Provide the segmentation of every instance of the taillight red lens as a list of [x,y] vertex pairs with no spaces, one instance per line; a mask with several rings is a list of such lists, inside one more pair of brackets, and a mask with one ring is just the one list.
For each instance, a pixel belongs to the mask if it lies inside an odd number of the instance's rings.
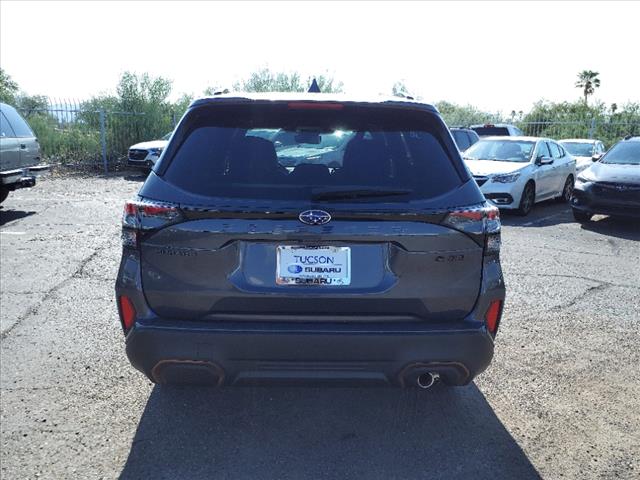
[[480,205],[474,206],[453,211],[449,213],[444,221],[445,224],[462,231],[479,234],[492,234],[500,232],[501,226],[498,207],[487,203]]
[[176,207],[167,205],[153,204],[142,204],[139,208],[144,215],[151,216],[164,216],[171,215],[177,211]]
[[141,230],[151,230],[160,228],[170,223],[174,223],[180,219],[181,215],[177,205],[166,203],[154,202],[146,200],[132,200],[125,203],[122,220],[123,230],[122,240],[124,245],[130,247],[135,247],[137,244],[137,232]]
[[502,300],[495,300],[490,303],[490,305],[485,315],[485,321],[487,328],[492,334],[496,333],[501,312]]
[[120,296],[119,299],[121,319],[125,330],[129,330],[133,325],[135,321],[136,313],[135,309],[130,299],[126,296]]

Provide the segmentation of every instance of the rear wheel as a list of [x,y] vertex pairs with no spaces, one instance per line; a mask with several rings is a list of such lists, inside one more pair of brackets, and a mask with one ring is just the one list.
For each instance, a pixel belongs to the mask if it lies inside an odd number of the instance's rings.
[[575,220],[581,223],[585,223],[590,221],[592,216],[592,214],[573,209],[572,212],[573,212],[573,216]]
[[0,203],[4,202],[4,200],[8,197],[9,193],[9,191],[6,187],[2,186],[1,188],[0,186]]
[[522,216],[528,215],[531,211],[533,207],[535,200],[535,187],[532,181],[525,185],[520,201],[519,208],[517,209],[517,213]]
[[561,195],[555,200],[562,203],[568,203],[570,200],[573,192],[574,184],[574,180],[573,175],[569,175],[566,180]]

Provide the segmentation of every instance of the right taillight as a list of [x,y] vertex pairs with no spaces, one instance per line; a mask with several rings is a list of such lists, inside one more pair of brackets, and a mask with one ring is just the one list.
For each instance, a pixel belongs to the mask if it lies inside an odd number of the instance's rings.
[[465,208],[458,209],[449,213],[443,223],[471,235],[484,237],[484,251],[485,255],[499,254],[501,243],[500,233],[501,225],[498,207],[487,203],[481,205]]
[[138,237],[141,231],[152,230],[160,228],[170,223],[174,223],[180,219],[181,215],[177,205],[165,202],[155,202],[147,200],[136,199],[125,202],[122,220],[122,242],[124,246],[133,247],[137,247]]
[[131,328],[135,322],[136,312],[132,302],[127,296],[119,296],[119,302],[121,321],[125,332]]
[[502,300],[493,300],[490,304],[485,315],[485,323],[489,332],[495,335],[497,331],[500,316],[501,312]]

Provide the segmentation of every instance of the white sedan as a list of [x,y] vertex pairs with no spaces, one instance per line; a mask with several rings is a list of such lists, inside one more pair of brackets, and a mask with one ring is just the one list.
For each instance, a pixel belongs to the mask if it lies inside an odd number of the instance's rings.
[[572,194],[576,173],[576,161],[565,149],[552,139],[533,137],[501,137],[485,137],[464,152],[465,163],[487,199],[493,202],[501,209],[511,209],[522,215],[526,215],[532,210],[534,203],[554,198],[568,202]]
[[604,154],[606,150],[602,141],[591,139],[565,139],[557,142],[566,149],[576,160],[576,172],[579,173],[592,165],[593,162],[598,160]]

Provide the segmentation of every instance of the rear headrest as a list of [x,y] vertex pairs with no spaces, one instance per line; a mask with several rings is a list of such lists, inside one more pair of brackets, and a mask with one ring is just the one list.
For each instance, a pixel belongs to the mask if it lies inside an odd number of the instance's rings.
[[353,178],[353,180],[359,180],[374,179],[381,180],[388,175],[389,171],[388,159],[386,157],[384,145],[380,142],[355,138],[350,141],[350,144],[346,147],[343,159],[343,174]]
[[266,173],[271,173],[277,170],[278,166],[278,160],[275,148],[272,142],[263,138],[251,136],[246,136],[231,148],[231,162],[230,169],[232,174],[236,175],[249,174],[253,177]]
[[299,164],[288,177],[296,183],[311,185],[316,184],[322,184],[328,182],[331,176],[328,167],[322,164]]
[[518,144],[510,142],[507,142],[500,147],[500,155],[505,156],[517,156],[522,154],[522,150],[520,146]]

